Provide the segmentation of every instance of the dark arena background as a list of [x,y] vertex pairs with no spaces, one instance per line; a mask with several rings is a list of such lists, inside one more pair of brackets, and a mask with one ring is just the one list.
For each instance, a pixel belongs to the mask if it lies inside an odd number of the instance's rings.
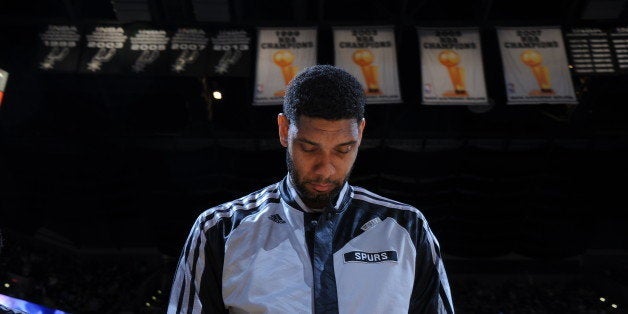
[[[489,0],[393,0],[262,0],[5,0],[0,2],[0,68],[8,73],[0,110],[0,302],[26,302],[69,313],[164,313],[177,258],[195,217],[206,208],[240,197],[279,180],[286,174],[285,153],[277,139],[276,116],[282,108],[276,105],[254,106],[257,27],[313,27],[318,30],[317,63],[334,64],[333,27],[393,26],[401,100],[394,103],[367,105],[367,128],[350,183],[416,206],[425,214],[440,243],[457,313],[625,313],[628,306],[628,201],[628,59],[619,58],[628,46],[614,45],[610,72],[579,72],[575,51],[566,49],[577,103],[509,104],[496,29],[501,26],[525,27],[558,26],[566,35],[572,28],[611,30],[626,35],[628,8],[627,0],[521,1]],[[170,29],[182,26],[214,30],[238,28],[249,32],[251,42],[237,74],[212,72],[208,65],[182,76],[165,71],[140,74],[119,68],[97,73],[81,70],[83,41],[67,57],[76,61],[59,65],[57,69],[41,65],[48,50],[56,47],[42,45],[42,32],[51,25],[74,25],[82,35],[95,25],[113,25],[128,29],[138,26]],[[447,28],[468,26],[480,30],[488,105],[423,105],[418,26]],[[222,99],[215,99],[213,91],[221,91]]]

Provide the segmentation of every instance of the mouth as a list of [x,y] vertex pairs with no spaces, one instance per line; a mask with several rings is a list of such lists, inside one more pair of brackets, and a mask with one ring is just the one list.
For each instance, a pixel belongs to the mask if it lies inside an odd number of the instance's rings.
[[319,183],[309,183],[313,189],[317,192],[324,193],[333,190],[334,186],[334,184],[328,183],[323,184]]

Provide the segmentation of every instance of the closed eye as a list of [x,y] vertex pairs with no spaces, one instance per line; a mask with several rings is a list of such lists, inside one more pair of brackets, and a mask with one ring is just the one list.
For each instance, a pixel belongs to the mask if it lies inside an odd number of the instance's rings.
[[307,143],[301,143],[300,148],[301,146],[302,151],[307,152],[313,152],[317,150],[317,146]]
[[345,154],[349,153],[353,149],[353,145],[345,145],[338,147],[336,150],[340,153]]

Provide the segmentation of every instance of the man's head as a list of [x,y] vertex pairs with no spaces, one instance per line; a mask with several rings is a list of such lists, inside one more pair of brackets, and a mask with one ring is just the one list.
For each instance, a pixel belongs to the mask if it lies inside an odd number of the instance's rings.
[[328,65],[318,65],[306,69],[298,74],[287,87],[283,107],[283,113],[278,116],[279,135],[281,144],[287,148],[286,160],[291,179],[305,204],[314,209],[323,208],[336,198],[343,184],[347,181],[356,158],[365,125],[364,115],[365,95],[361,85],[352,75],[342,69]]

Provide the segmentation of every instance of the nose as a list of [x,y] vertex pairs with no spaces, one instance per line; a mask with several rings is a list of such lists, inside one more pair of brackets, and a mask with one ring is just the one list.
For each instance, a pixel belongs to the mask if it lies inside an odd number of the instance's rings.
[[327,153],[321,153],[318,157],[314,168],[314,172],[318,177],[323,179],[327,179],[331,178],[336,171],[336,168],[333,163],[332,157]]

